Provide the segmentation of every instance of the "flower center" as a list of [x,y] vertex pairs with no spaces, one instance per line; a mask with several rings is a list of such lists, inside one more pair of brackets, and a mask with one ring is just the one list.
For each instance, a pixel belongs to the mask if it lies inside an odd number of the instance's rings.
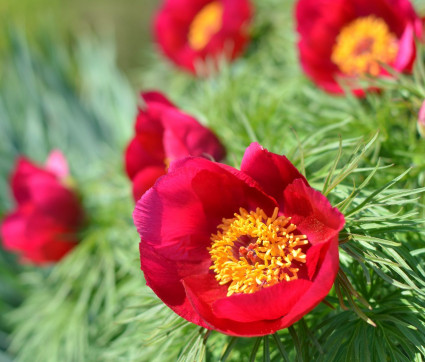
[[213,264],[210,268],[216,273],[216,278],[220,285],[229,284],[227,296],[237,293],[253,293],[264,288],[269,287],[283,281],[288,281],[298,279],[298,272],[301,265],[306,262],[306,255],[301,248],[309,243],[305,235],[295,234],[297,227],[290,222],[291,217],[278,216],[278,208],[275,208],[272,216],[268,217],[262,209],[258,208],[254,211],[249,212],[240,207],[240,214],[235,213],[233,219],[223,219],[223,223],[218,226],[217,233],[211,236],[212,245],[209,250]]
[[190,26],[188,37],[188,41],[191,48],[195,50],[200,50],[204,48],[210,40],[212,36],[216,34],[220,29],[222,25],[223,7],[221,1],[213,1],[202,8],[195,17],[192,22]]
[[353,21],[343,28],[336,39],[336,42],[333,48],[331,59],[340,69],[344,73],[351,76],[366,74],[377,76],[380,72],[380,63],[389,64],[395,60],[398,52],[398,45],[397,38],[390,30],[384,20],[371,15],[366,17],[361,17]]

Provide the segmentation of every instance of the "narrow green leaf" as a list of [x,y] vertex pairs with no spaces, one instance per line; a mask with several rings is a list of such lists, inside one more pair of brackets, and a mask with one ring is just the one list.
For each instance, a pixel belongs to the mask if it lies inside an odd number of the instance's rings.
[[272,335],[274,339],[279,351],[282,358],[284,362],[289,362],[289,357],[285,350],[283,345],[277,332]]
[[249,361],[251,362],[255,362],[255,359],[260,345],[262,340],[262,337],[257,337],[253,346],[253,348],[251,352]]
[[236,337],[231,337],[229,342],[221,358],[220,359],[221,362],[225,362],[231,353],[236,344],[238,340],[238,338]]
[[296,351],[296,357],[298,362],[303,362],[303,357],[302,349],[298,335],[294,327],[292,326],[291,326],[287,328],[293,340]]

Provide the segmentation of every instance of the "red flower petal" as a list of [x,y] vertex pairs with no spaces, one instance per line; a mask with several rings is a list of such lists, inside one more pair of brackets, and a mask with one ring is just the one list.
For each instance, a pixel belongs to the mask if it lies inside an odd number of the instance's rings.
[[167,98],[161,93],[157,91],[150,91],[148,92],[143,92],[142,91],[141,96],[148,106],[150,106],[154,103],[159,103],[168,107],[172,107],[175,108],[175,105]]
[[252,6],[248,0],[241,0],[237,1],[233,0],[223,0],[224,7],[222,28],[214,35],[211,38],[205,48],[198,52],[197,57],[204,59],[220,57],[220,56],[224,57],[228,60],[233,60],[241,54],[249,40],[248,26],[252,15]]
[[37,239],[37,246],[31,249],[28,248],[24,250],[20,256],[20,262],[24,264],[30,264],[37,265],[41,266],[47,264],[51,264],[57,262],[66,256],[78,243],[66,242],[52,238],[53,235],[43,235],[43,239],[40,235]]
[[[282,282],[278,284],[251,294],[244,294],[234,295],[217,300],[212,305],[213,311],[218,318],[222,318],[234,320],[240,322],[252,322],[264,320],[274,320],[282,317],[289,313],[295,304],[312,284],[312,282],[304,279],[299,279],[289,282]],[[286,303],[281,303],[283,299]]]
[[308,237],[309,242],[313,245],[327,241],[336,237],[345,224],[345,220],[343,215],[336,208],[332,208],[328,200],[319,192],[309,187],[302,181],[297,179],[285,189],[283,196],[283,214],[292,217],[291,222],[297,225],[297,229]]
[[282,319],[280,328],[285,328],[293,324],[319,304],[326,296],[332,287],[339,268],[339,256],[337,239],[336,238],[329,243],[329,247],[313,284],[298,301],[287,315]]
[[[159,153],[149,152],[146,150],[142,142],[136,137],[129,143],[125,152],[125,161],[126,171],[130,179],[134,179],[134,178],[140,171],[146,167],[156,166],[157,167],[165,167],[164,160],[165,156],[163,151]],[[162,139],[161,141],[161,150],[162,148]]]
[[151,91],[149,92],[142,92],[140,95],[144,103],[144,107],[139,107],[139,111],[136,120],[135,129],[137,134],[142,135],[147,134],[146,141],[153,137],[156,139],[161,139],[163,131],[163,126],[160,120],[164,111],[171,108],[176,109],[175,105],[161,93],[156,91]]
[[[317,274],[317,272],[321,266],[325,256],[328,251],[329,245],[329,241],[321,243],[311,246],[307,251],[306,256],[307,261],[306,265],[307,269],[307,276],[309,280],[314,280]],[[338,244],[338,241],[333,240],[333,242]]]
[[25,247],[26,241],[26,230],[27,220],[23,211],[24,210],[18,210],[5,216],[2,222],[0,230],[3,245],[6,250],[17,250],[21,249]]
[[207,4],[212,0],[196,0],[192,1],[184,0],[170,0],[165,2],[159,11],[155,20],[154,29],[155,40],[160,47],[163,53],[178,65],[193,72],[195,71],[194,60],[197,56],[197,52],[191,49],[187,43],[187,37],[190,25],[195,16]]
[[277,200],[282,200],[283,190],[296,179],[301,179],[307,186],[308,183],[304,176],[299,172],[285,156],[281,156],[270,152],[262,147],[257,143],[252,143],[246,150],[241,165],[241,170],[258,182],[266,193],[272,196]]
[[77,239],[75,229],[63,224],[59,221],[41,213],[38,209],[28,218],[27,223],[26,235],[27,239],[25,248],[22,254],[22,258],[34,264],[38,264],[51,263],[60,260],[77,245]]
[[217,137],[207,128],[201,125],[196,119],[177,110],[173,109],[169,109],[162,114],[162,120],[164,127],[164,137],[163,139],[166,157],[171,161],[190,155],[195,156],[211,157],[215,160],[219,161],[224,157],[225,151]]
[[46,169],[54,174],[55,174],[58,179],[63,179],[69,176],[69,171],[68,164],[63,154],[59,150],[55,150],[50,153],[46,162]]
[[35,165],[24,157],[19,157],[17,161],[15,169],[11,177],[11,186],[14,197],[19,204],[23,203],[29,200],[30,194],[28,188],[28,181],[34,174],[38,174],[43,175],[48,178],[56,179],[55,175]]
[[31,201],[35,209],[49,217],[55,220],[62,225],[66,225],[70,228],[76,228],[81,222],[82,216],[81,207],[77,198],[72,192],[63,186],[56,180],[48,178],[43,175],[33,175],[28,182],[28,189],[31,195]]
[[411,70],[413,66],[414,61],[416,57],[416,50],[415,41],[414,30],[412,25],[407,25],[400,39],[399,44],[399,51],[396,59],[394,65],[395,70],[403,71],[404,69]]
[[[76,241],[66,241],[50,239],[49,238],[48,242],[42,244],[40,248],[40,255],[41,257],[39,263],[42,264],[48,262],[54,262],[60,260],[68,254],[72,249],[76,247],[77,243]],[[35,257],[28,258],[33,262],[35,261]]]
[[153,186],[155,182],[158,178],[166,173],[165,166],[150,166],[143,169],[137,173],[133,180],[133,194],[134,200],[138,200],[147,190]]
[[211,306],[218,296],[224,297],[222,287],[220,288],[212,275],[208,274],[203,274],[185,278],[183,282],[186,294],[194,309],[203,319],[208,328],[216,330],[229,335],[248,337],[259,336],[271,334],[279,329],[281,320],[264,320],[253,322],[242,323],[231,319],[221,319],[216,317]]
[[156,16],[154,27],[155,39],[163,53],[176,64],[181,67],[194,73],[196,64],[207,59],[215,61],[221,56],[226,56],[229,60],[233,60],[241,53],[249,39],[247,30],[247,26],[250,20],[252,11],[249,0],[219,0],[223,6],[223,13],[221,29],[217,33],[213,35],[204,48],[197,50],[192,49],[189,44],[188,39],[189,30],[193,20],[200,11],[213,0],[166,0]]
[[141,270],[149,270],[149,273],[145,273],[146,283],[164,303],[180,316],[198,325],[208,328],[206,324],[194,310],[186,296],[181,280],[188,275],[195,274],[202,272],[209,267],[209,261],[199,262],[176,263],[163,257],[156,253],[154,249],[147,244],[142,242],[140,246]]
[[200,158],[187,158],[179,162],[179,167],[172,166],[166,177],[162,177],[137,203],[133,216],[135,224],[144,241],[154,247],[158,253],[165,257],[176,260],[190,259],[195,260],[210,258],[207,248],[211,244],[210,237],[216,231],[223,218],[230,218],[242,207],[250,211],[260,205],[270,215],[276,205],[275,201],[262,192],[253,180],[248,185],[245,174],[238,179],[238,173],[230,173],[219,164]]
[[1,228],[1,236],[3,241],[3,245],[6,250],[11,250],[19,252],[22,257],[22,261],[26,263],[39,264],[54,262],[59,260],[71,250],[76,244],[76,239],[74,230],[66,226],[59,221],[45,214],[39,209],[33,205],[28,204],[21,207],[16,211],[8,215],[3,221]]

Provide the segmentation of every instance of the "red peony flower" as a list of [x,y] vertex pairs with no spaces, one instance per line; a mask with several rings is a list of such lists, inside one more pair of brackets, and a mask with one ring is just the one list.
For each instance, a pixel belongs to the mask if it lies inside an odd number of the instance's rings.
[[140,250],[141,264],[147,283],[163,302],[185,319],[206,328],[237,336],[261,336],[288,327],[314,308],[329,293],[339,268],[338,235],[344,224],[344,217],[321,193],[313,189],[287,158],[267,151],[257,144],[252,144],[245,152],[240,171],[228,166],[200,158],[188,157],[172,164],[167,175],[163,177],[138,201],[134,213],[134,221],[141,236]]
[[249,0],[166,0],[157,14],[154,26],[156,40],[164,54],[179,66],[195,73],[197,64],[211,58],[215,63],[220,56],[224,56],[231,61],[241,54],[249,39],[247,27],[251,17],[251,5]]
[[133,182],[133,191],[134,199],[138,200],[144,192],[152,186],[157,178],[165,174],[170,162],[189,155],[211,157],[219,162],[225,155],[225,150],[215,135],[207,128],[203,126],[194,118],[180,111],[163,95],[157,92],[148,92],[140,94],[145,103],[145,108],[139,108],[135,126],[136,135],[128,145],[125,155],[126,170],[129,177]]
[[31,262],[39,265],[58,261],[63,257],[77,244],[78,238],[76,234],[81,224],[83,213],[79,200],[76,196],[63,182],[68,175],[68,168],[67,163],[60,151],[53,151],[48,158],[45,168],[40,168],[24,157],[20,157],[17,162],[16,167],[11,177],[11,188],[17,204],[16,208],[6,216],[2,222],[0,231],[4,249],[19,252],[22,262]]
[[423,24],[408,0],[299,0],[296,7],[297,30],[300,36],[298,45],[301,64],[304,71],[318,86],[331,93],[344,93],[338,82],[338,78],[345,84],[358,96],[363,96],[364,92],[359,85],[358,79],[365,75],[375,77],[390,76],[381,63],[389,66],[399,72],[410,71],[416,56],[415,37],[423,37]]

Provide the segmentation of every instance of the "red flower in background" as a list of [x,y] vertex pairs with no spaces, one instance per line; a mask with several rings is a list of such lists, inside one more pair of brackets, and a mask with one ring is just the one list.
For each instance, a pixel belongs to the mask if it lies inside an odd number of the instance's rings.
[[163,95],[157,92],[147,92],[140,94],[145,104],[145,108],[140,108],[136,121],[135,128],[136,134],[127,147],[125,155],[125,162],[127,174],[133,183],[133,195],[135,200],[139,199],[143,193],[153,185],[158,177],[166,174],[170,162],[189,155],[211,157],[219,162],[225,155],[225,150],[216,136],[207,128],[203,126],[194,118],[180,111]]
[[416,55],[415,37],[423,37],[423,24],[408,0],[299,0],[296,7],[297,30],[300,36],[298,45],[301,64],[304,71],[318,86],[331,93],[344,93],[337,80],[341,79],[357,96],[363,96],[364,92],[359,85],[358,79],[367,76],[379,77],[390,75],[381,64],[385,64],[399,72],[411,71]]
[[198,64],[210,58],[215,62],[219,57],[224,56],[231,61],[241,54],[249,39],[247,27],[251,17],[251,3],[247,0],[165,0],[156,17],[154,28],[156,40],[165,55],[179,66],[195,73]]
[[77,197],[63,182],[64,178],[68,176],[68,164],[59,151],[53,151],[49,157],[45,168],[40,168],[24,157],[19,158],[11,177],[11,188],[17,204],[16,209],[7,215],[2,222],[0,231],[4,249],[19,252],[23,262],[31,262],[35,264],[44,264],[58,261],[63,257],[77,244],[78,238],[76,234],[81,224],[83,216],[83,211]]
[[201,326],[235,336],[261,336],[288,327],[314,308],[329,293],[339,268],[338,235],[344,224],[344,217],[321,193],[313,189],[286,157],[271,153],[256,144],[252,144],[245,152],[240,171],[228,166],[200,158],[188,157],[172,164],[167,175],[163,177],[138,201],[133,215],[135,224],[141,236],[140,250],[141,264],[147,283],[163,302],[185,319]]

